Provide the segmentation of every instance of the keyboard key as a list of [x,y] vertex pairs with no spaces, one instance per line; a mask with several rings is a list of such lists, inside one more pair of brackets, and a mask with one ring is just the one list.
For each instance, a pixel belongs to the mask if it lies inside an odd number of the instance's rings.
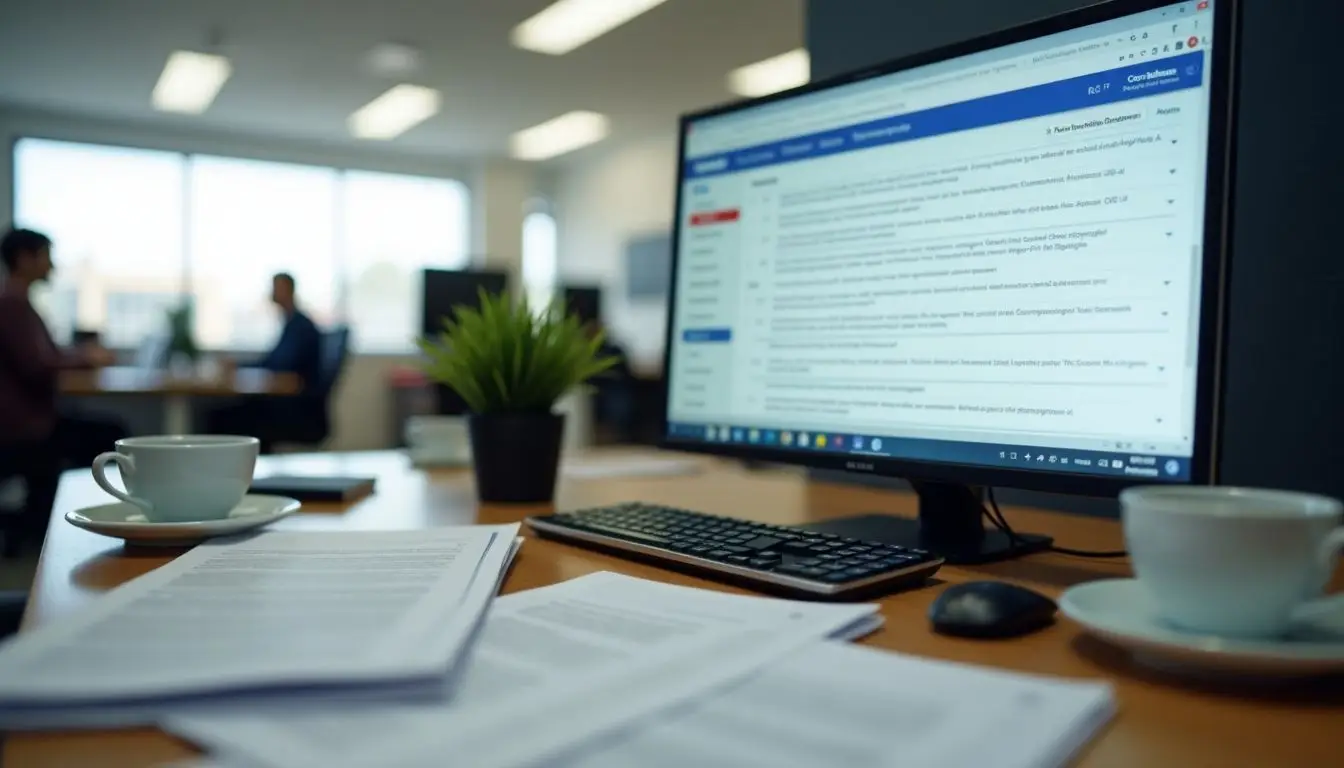
[[714,549],[707,553],[707,556],[713,558],[723,558],[734,554],[724,549]]
[[816,553],[826,553],[830,551],[830,547],[823,545],[817,545],[809,548],[809,551]]
[[793,540],[783,542],[779,547],[781,552],[794,554],[807,553],[811,553],[811,546],[802,541]]
[[778,559],[766,558],[757,557],[749,560],[750,565],[756,568],[768,569],[773,567],[779,562]]
[[741,546],[723,546],[722,549],[733,554],[745,554],[751,552],[749,548]]
[[805,558],[794,560],[792,564],[797,566],[808,567],[819,565],[822,561],[817,558]]
[[758,536],[747,541],[742,545],[752,549],[759,550],[766,550],[774,547],[780,544],[782,540],[776,537],[768,536]]
[[751,558],[748,555],[734,554],[723,558],[725,562],[728,562],[736,564],[746,564],[750,562]]

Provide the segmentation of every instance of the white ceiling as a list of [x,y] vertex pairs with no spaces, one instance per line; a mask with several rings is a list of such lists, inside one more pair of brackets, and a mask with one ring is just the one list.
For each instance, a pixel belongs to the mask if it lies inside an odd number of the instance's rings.
[[[344,129],[348,114],[386,89],[391,83],[368,72],[362,59],[378,42],[406,42],[423,50],[423,70],[413,81],[443,91],[443,112],[389,143],[389,148],[456,155],[504,155],[510,133],[576,108],[609,114],[614,140],[666,133],[679,112],[731,99],[723,81],[728,70],[802,45],[802,0],[672,0],[568,55],[554,57],[513,49],[507,40],[512,26],[548,5],[550,0],[0,0],[0,104],[113,118],[327,142],[353,142]],[[222,35],[218,50],[233,59],[234,73],[208,112],[197,118],[152,111],[148,97],[170,50],[205,50],[212,28]]]

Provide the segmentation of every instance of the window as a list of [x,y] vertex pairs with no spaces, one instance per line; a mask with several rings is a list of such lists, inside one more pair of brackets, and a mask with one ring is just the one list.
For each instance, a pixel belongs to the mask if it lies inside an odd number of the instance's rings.
[[275,342],[279,319],[269,301],[270,276],[281,270],[295,275],[301,305],[321,326],[348,319],[354,329],[353,340],[360,351],[408,351],[419,328],[420,269],[468,266],[468,188],[454,180],[23,138],[15,145],[15,222],[51,235],[58,269],[51,284],[35,294],[35,302],[59,341],[67,342],[75,328],[100,329],[107,345],[126,348],[138,346],[146,334],[164,330],[166,312],[188,294],[194,299],[197,341],[207,348],[260,350]]
[[35,303],[59,342],[68,342],[75,328],[99,329],[109,346],[136,346],[146,332],[163,328],[163,308],[179,304],[183,283],[184,212],[183,207],[184,171],[181,154],[27,139],[16,143],[14,154],[15,221],[48,234],[55,242],[53,257],[57,267],[51,283],[35,292]]
[[554,297],[557,268],[557,237],[556,222],[552,214],[542,211],[534,211],[524,216],[522,234],[522,274],[524,286],[529,304],[535,308],[546,307]]
[[198,343],[207,348],[261,350],[271,346],[279,331],[279,316],[268,300],[272,274],[283,271],[294,275],[301,308],[321,326],[335,320],[337,280],[333,262],[336,246],[336,210],[339,173],[333,169],[195,155],[190,161],[190,272]]
[[468,197],[466,187],[457,181],[354,171],[345,173],[343,191],[343,224],[345,305],[362,349],[400,350],[420,332],[422,288],[420,271],[426,267],[453,269],[468,266]]

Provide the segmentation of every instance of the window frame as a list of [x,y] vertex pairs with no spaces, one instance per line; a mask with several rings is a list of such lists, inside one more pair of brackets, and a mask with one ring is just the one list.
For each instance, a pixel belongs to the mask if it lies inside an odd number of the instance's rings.
[[[24,224],[16,220],[19,204],[19,177],[16,156],[22,142],[29,140],[64,144],[80,147],[160,152],[178,156],[183,168],[183,242],[180,296],[192,296],[192,255],[190,247],[192,226],[190,211],[192,157],[203,157],[297,166],[333,171],[336,177],[336,191],[340,204],[333,221],[332,269],[338,276],[334,299],[334,314],[349,321],[349,275],[344,272],[344,234],[345,181],[348,172],[367,173],[449,183],[457,186],[463,197],[463,232],[459,242],[466,244],[462,268],[471,268],[473,261],[470,245],[473,233],[472,208],[476,191],[463,177],[467,175],[412,173],[380,166],[376,163],[323,163],[283,156],[267,156],[263,153],[231,152],[226,149],[168,147],[142,143],[79,138],[59,132],[20,132],[10,137],[8,144],[9,219],[16,227]],[[404,349],[395,350],[384,346],[367,351],[356,349],[356,353],[365,356],[401,357],[414,352],[414,341],[409,338]],[[228,353],[255,351],[216,347],[209,350]],[[412,317],[411,328],[416,328],[419,319]],[[433,268],[442,264],[424,264],[423,268]],[[114,348],[121,353],[129,349]]]

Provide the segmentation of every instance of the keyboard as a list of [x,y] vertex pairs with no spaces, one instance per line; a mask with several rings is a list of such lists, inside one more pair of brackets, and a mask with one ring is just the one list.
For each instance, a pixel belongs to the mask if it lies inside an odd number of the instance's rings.
[[665,506],[637,503],[615,505],[527,518],[527,523],[539,536],[589,546],[769,592],[815,599],[849,598],[918,585],[934,574],[944,561],[927,551],[790,527],[751,522]]

